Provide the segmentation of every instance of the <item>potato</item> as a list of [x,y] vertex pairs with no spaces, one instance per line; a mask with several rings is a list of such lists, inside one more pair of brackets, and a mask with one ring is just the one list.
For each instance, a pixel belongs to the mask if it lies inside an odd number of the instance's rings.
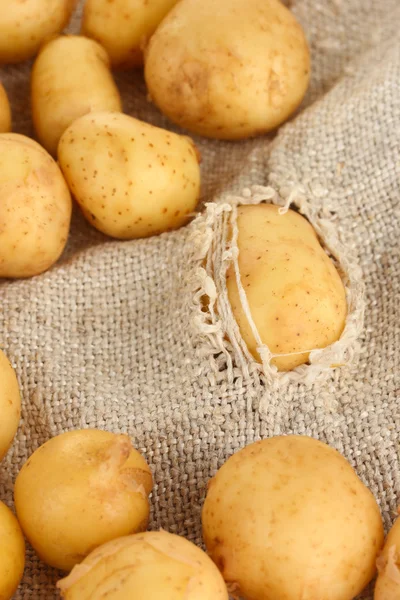
[[109,59],[105,50],[97,42],[81,36],[63,36],[54,39],[44,46],[37,57],[32,71],[31,84],[32,113],[35,130],[39,141],[51,154],[56,155],[59,139],[67,127],[77,118],[92,111],[122,111],[120,96],[109,69]]
[[[347,311],[345,291],[342,281],[333,263],[322,248],[314,230],[305,218],[291,210],[281,216],[278,206],[265,204],[238,207],[238,227],[239,267],[242,284],[245,290],[251,314],[262,341],[276,357],[270,362],[282,371],[289,370],[308,361],[310,350],[325,347],[339,339],[344,328]],[[233,264],[227,272],[227,284],[229,299],[243,338],[256,360],[260,360],[256,342],[240,301]]]
[[88,221],[101,231],[115,238],[130,239],[149,236],[180,227],[187,222],[189,214],[194,210],[198,200],[200,184],[200,173],[195,146],[190,139],[152,126],[123,114],[97,113],[82,117],[73,123],[61,137],[58,152],[59,162],[69,186]]
[[5,89],[0,82],[0,133],[10,132],[11,128],[11,112],[9,103],[7,95]]
[[363,589],[375,573],[375,560],[383,542],[383,530],[380,512],[373,496],[360,480],[345,458],[328,446],[314,439],[300,436],[288,436],[267,439],[251,444],[229,458],[210,483],[202,514],[203,534],[208,552],[219,567],[229,588],[245,600],[306,600],[351,600]]
[[12,367],[5,354],[0,350],[0,444],[0,460],[4,457],[9,448],[17,430],[20,418],[21,410],[21,401],[18,383],[16,375]]
[[22,578],[25,562],[25,544],[21,529],[16,518],[9,508],[2,502],[0,502],[0,600],[10,600],[13,596]]
[[25,136],[10,133],[0,135],[0,277],[12,278],[33,276],[43,272],[56,262],[63,250],[67,240],[71,217],[72,203],[69,191],[60,170],[55,162],[40,145]]
[[107,0],[87,0],[84,9],[81,33],[100,42],[110,56],[113,67],[120,68],[129,68],[143,65],[143,47],[167,13],[177,2],[177,0],[152,0],[152,2],[143,2],[143,0],[115,0],[111,3]]
[[180,126],[204,136],[225,139],[240,139],[262,134],[275,128],[286,120],[300,104],[308,85],[310,69],[309,51],[303,31],[289,10],[277,0],[220,0],[216,11],[214,0],[181,0],[163,21],[151,39],[145,53],[145,77],[151,98],[164,114]]
[[111,539],[146,529],[149,515],[148,496],[152,488],[152,476],[145,459],[132,446],[129,437],[99,430],[88,429],[67,432],[51,439],[34,452],[22,468],[15,482],[15,503],[18,519],[27,538],[41,559],[48,564],[63,570],[69,570],[95,548]]
[[163,531],[132,535],[114,540],[95,550],[80,565],[76,566],[68,577],[60,581],[57,586],[61,591],[64,598],[68,600],[81,600],[85,598],[107,598],[107,600],[129,600],[133,598],[155,600],[229,600],[225,584],[218,570],[208,556],[200,549],[186,539]]
[[388,535],[382,552],[377,562],[378,568],[378,577],[375,588],[374,600],[399,600],[400,596],[400,517],[394,524]]
[[16,63],[34,57],[42,43],[63,30],[67,24],[78,0],[14,0],[7,3],[7,10],[2,10],[0,16],[0,63]]

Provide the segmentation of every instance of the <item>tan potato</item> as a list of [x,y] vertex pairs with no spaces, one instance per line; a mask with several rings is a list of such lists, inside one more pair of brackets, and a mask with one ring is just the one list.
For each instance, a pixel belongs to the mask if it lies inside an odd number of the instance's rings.
[[1,10],[0,17],[0,63],[17,63],[33,57],[44,42],[64,29],[68,23],[78,0],[13,0],[7,3],[7,10]]
[[98,113],[84,116],[73,123],[62,136],[58,150],[59,162],[70,188],[88,221],[101,231],[115,238],[130,239],[149,236],[180,227],[187,222],[189,214],[195,209],[199,195],[200,183],[200,171],[195,146],[190,139],[147,124],[126,115],[106,113]]
[[111,3],[107,0],[86,0],[83,17],[81,33],[100,42],[109,54],[113,68],[129,68],[143,65],[143,48],[162,20],[172,7],[176,4],[178,0],[153,0],[149,3],[142,0],[115,0]]
[[229,588],[244,600],[301,600],[351,600],[360,593],[374,575],[376,558],[383,541],[383,526],[378,506],[372,494],[364,485],[344,457],[328,446],[314,439],[300,436],[289,436],[267,439],[251,444],[229,458],[210,483],[202,514],[203,534],[208,552],[219,567]]
[[164,114],[179,125],[204,136],[225,139],[240,139],[265,133],[283,123],[298,107],[307,89],[310,70],[310,57],[304,33],[292,14],[279,0],[219,0],[217,10],[214,0],[181,0],[163,21],[151,39],[145,53],[145,77],[151,98]]
[[0,600],[11,600],[18,587],[23,575],[25,560],[25,542],[19,525],[17,520],[9,508],[0,501]]
[[[238,208],[238,227],[239,267],[242,284],[245,290],[251,314],[262,341],[276,357],[270,362],[282,371],[290,370],[308,361],[310,350],[325,347],[339,339],[344,328],[347,310],[344,286],[334,265],[321,246],[314,230],[305,218],[291,210],[281,216],[278,206],[265,204],[244,206]],[[254,357],[260,361],[256,342],[240,302],[233,264],[227,273],[227,287],[233,313],[239,326],[243,338]]]
[[112,539],[146,529],[149,515],[148,496],[152,488],[152,476],[145,459],[134,449],[128,436],[114,434],[109,432],[89,429],[67,432],[51,439],[34,452],[22,468],[15,482],[15,503],[18,519],[27,538],[41,559],[48,564],[63,570],[70,570],[95,548]]
[[153,600],[229,600],[225,584],[218,570],[208,556],[199,548],[184,538],[161,531],[138,534],[114,540],[92,552],[80,565],[76,566],[68,577],[58,582],[57,586],[66,600],[81,600],[85,598],[107,598],[107,600],[130,600],[134,598]]
[[0,133],[5,133],[11,131],[11,111],[10,106],[6,92],[2,84],[0,82]]
[[378,570],[378,576],[375,588],[374,600],[399,600],[400,596],[400,517],[394,524],[388,535],[382,552],[377,562]]
[[43,272],[56,262],[63,250],[67,240],[71,218],[72,204],[70,194],[61,172],[56,163],[39,144],[21,134],[0,134],[0,277],[15,278],[32,276]]
[[14,370],[4,353],[0,349],[0,442],[0,461],[5,455],[9,448],[17,430],[20,418],[21,410],[21,400],[17,378]]
[[33,66],[31,81],[32,114],[35,131],[40,142],[51,154],[56,155],[59,139],[67,127],[75,120],[85,114],[96,111],[121,111],[122,107],[119,92],[109,68],[109,59],[105,50],[97,42],[81,36],[61,36],[51,41],[42,48]]

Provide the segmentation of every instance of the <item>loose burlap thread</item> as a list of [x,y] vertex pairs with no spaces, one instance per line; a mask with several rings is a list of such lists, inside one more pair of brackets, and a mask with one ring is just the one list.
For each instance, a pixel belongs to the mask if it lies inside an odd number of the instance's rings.
[[[378,499],[387,528],[392,522],[400,497],[399,450],[400,419],[398,374],[400,342],[399,303],[400,284],[399,219],[400,171],[400,6],[397,0],[298,0],[291,3],[308,36],[312,52],[313,72],[310,88],[300,112],[275,135],[233,144],[195,138],[203,157],[203,202],[213,205],[189,227],[151,239],[128,242],[111,241],[89,227],[76,210],[67,249],[58,264],[47,273],[29,280],[0,283],[0,344],[16,368],[23,397],[23,418],[12,448],[0,466],[0,498],[12,506],[13,483],[22,464],[37,447],[52,436],[72,428],[93,427],[128,433],[152,466],[154,477],[151,528],[163,527],[201,544],[200,512],[208,480],[229,455],[250,442],[276,434],[295,433],[311,435],[331,444],[345,455]],[[214,271],[214,279],[202,270],[204,258],[215,242],[221,218],[234,197],[247,201],[249,194],[265,194],[265,187],[284,201],[290,198],[324,221],[327,229],[319,232],[343,269],[348,273],[359,325],[365,307],[364,327],[349,342],[348,365],[318,377],[266,378],[242,347],[237,330],[229,348],[218,333],[219,328],[236,327],[227,312],[222,322],[204,321],[199,313],[200,296],[223,288],[222,272]],[[33,136],[29,103],[29,64],[0,68],[0,76],[13,103],[14,130]],[[147,100],[141,74],[125,73],[116,75],[127,113],[149,122],[176,130]],[[42,564],[29,548],[25,576],[16,598],[41,600],[57,598],[54,585],[60,574]],[[79,31],[80,6],[71,25],[71,31]],[[367,591],[362,598],[370,600],[373,594]],[[330,247],[329,231],[336,242]]]

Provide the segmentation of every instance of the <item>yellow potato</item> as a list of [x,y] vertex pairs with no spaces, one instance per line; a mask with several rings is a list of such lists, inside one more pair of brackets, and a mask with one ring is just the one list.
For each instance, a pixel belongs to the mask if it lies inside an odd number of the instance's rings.
[[383,541],[383,528],[379,509],[373,496],[360,480],[345,458],[328,446],[314,439],[300,436],[288,436],[267,439],[251,444],[228,459],[210,483],[202,514],[203,534],[208,552],[219,567],[229,588],[244,600],[352,600],[374,576],[376,558]]
[[0,63],[16,63],[30,58],[35,55],[42,43],[63,30],[67,24],[78,0],[13,0],[7,3],[7,8],[0,11]]
[[9,508],[0,501],[0,600],[11,600],[22,578],[25,561],[25,542],[19,525],[17,520]]
[[0,277],[16,278],[36,275],[46,270],[60,257],[67,240],[71,217],[72,203],[69,191],[60,170],[55,162],[40,145],[25,136],[10,133],[0,135]]
[[375,588],[374,600],[399,600],[400,596],[400,517],[394,524],[388,535],[382,552],[377,562],[378,568],[378,577]]
[[21,401],[18,383],[16,375],[12,367],[5,354],[0,349],[0,442],[0,460],[4,457],[9,448],[17,430],[20,418],[21,410]]
[[[281,355],[270,362],[284,372],[308,361],[310,350],[325,347],[339,339],[344,328],[347,310],[344,286],[333,263],[322,248],[314,230],[305,218],[291,210],[282,216],[277,206],[265,204],[244,206],[238,208],[238,227],[239,267],[241,278],[253,319],[263,343],[267,345],[273,354]],[[227,286],[232,309],[244,340],[255,359],[260,360],[254,337],[240,301],[233,264],[227,273]],[[291,353],[298,353],[291,356],[284,356]]]
[[190,139],[147,124],[126,115],[107,113],[97,113],[82,117],[73,123],[62,136],[58,150],[59,162],[67,182],[88,221],[101,231],[115,238],[130,239],[149,236],[180,227],[188,221],[188,215],[196,208],[200,185],[200,171],[195,146]]
[[184,538],[161,531],[138,534],[114,540],[95,550],[79,565],[75,567],[68,577],[60,581],[57,585],[66,600],[81,600],[85,598],[107,598],[107,600],[130,600],[134,598],[150,600],[229,600],[225,584],[218,570],[208,556],[199,548]]
[[134,449],[128,436],[90,429],[67,432],[51,439],[34,452],[22,468],[15,482],[15,503],[18,519],[27,538],[41,559],[48,564],[63,570],[69,570],[95,548],[111,539],[146,529],[149,515],[148,495],[152,488],[152,476],[145,459]]
[[11,111],[10,106],[6,92],[2,84],[0,82],[0,133],[3,133],[11,131]]
[[220,0],[216,6],[214,0],[181,0],[165,18],[151,39],[145,53],[145,77],[151,98],[164,114],[179,125],[204,136],[225,139],[240,139],[265,133],[275,128],[286,120],[300,104],[308,85],[310,69],[309,51],[303,31],[290,11],[278,0]]
[[56,155],[59,139],[67,127],[77,118],[92,111],[122,111],[120,96],[109,69],[109,59],[105,50],[97,42],[81,36],[61,36],[51,41],[42,48],[34,64],[31,79],[31,93],[33,122],[38,139],[51,154]]
[[177,0],[153,0],[149,3],[142,0],[115,0],[111,3],[107,0],[86,0],[83,17],[81,33],[100,42],[107,51],[110,57],[112,65],[117,68],[128,68],[143,65],[143,47],[154,32],[159,24],[171,8],[176,4]]

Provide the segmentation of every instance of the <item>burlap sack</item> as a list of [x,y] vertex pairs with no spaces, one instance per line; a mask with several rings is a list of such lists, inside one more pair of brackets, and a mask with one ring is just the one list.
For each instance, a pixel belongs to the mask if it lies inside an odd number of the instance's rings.
[[[74,217],[69,245],[60,263],[46,274],[26,281],[3,282],[0,287],[0,343],[16,367],[23,395],[23,416],[15,442],[0,468],[0,497],[11,505],[14,477],[30,453],[51,436],[72,428],[95,427],[128,433],[153,467],[155,486],[152,501],[152,528],[162,527],[201,543],[200,511],[208,480],[229,455],[250,442],[279,433],[308,434],[330,443],[348,458],[378,498],[387,526],[392,522],[400,495],[399,444],[400,422],[398,365],[400,345],[399,329],[400,61],[400,6],[398,0],[298,0],[291,5],[307,32],[313,55],[313,74],[310,89],[301,112],[274,137],[235,143],[196,140],[203,154],[203,200],[220,203],[186,229],[146,240],[120,243],[107,239],[90,228],[77,213]],[[306,367],[302,375],[281,378],[256,366],[240,344],[229,310],[211,318],[199,312],[199,297],[206,292],[215,299],[215,289],[225,290],[217,269],[220,217],[231,195],[249,201],[251,185],[270,186],[251,193],[298,203],[320,226],[327,245],[346,275],[353,315],[343,349],[346,367],[325,373],[317,366]],[[0,69],[0,75],[12,99],[15,131],[32,135],[29,104],[29,64]],[[16,598],[42,600],[58,597],[53,586],[60,574],[43,566],[29,548],[25,576]],[[129,73],[117,76],[127,113],[162,126],[170,126],[147,101],[142,77]],[[232,340],[228,344],[220,331],[230,331]],[[78,31],[79,13],[70,28]],[[360,335],[364,307],[365,322]]]

